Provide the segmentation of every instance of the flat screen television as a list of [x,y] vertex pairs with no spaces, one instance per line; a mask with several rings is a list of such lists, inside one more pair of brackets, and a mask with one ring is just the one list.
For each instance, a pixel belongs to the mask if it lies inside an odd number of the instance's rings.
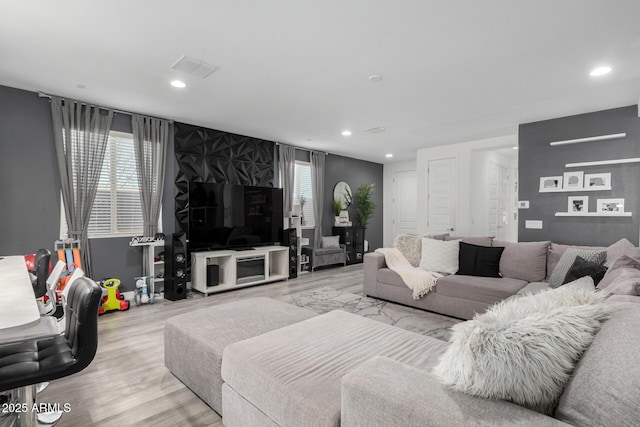
[[189,224],[188,235],[190,251],[247,248],[274,244],[279,242],[283,226],[283,189],[276,188],[214,183],[189,182]]

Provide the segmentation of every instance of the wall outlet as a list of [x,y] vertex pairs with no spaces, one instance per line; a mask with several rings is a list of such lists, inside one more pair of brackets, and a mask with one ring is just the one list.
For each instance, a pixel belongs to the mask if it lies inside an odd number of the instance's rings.
[[529,207],[529,201],[518,201],[518,208],[521,209],[528,209]]
[[541,220],[526,220],[525,223],[525,228],[528,229],[542,229],[543,227],[543,221]]

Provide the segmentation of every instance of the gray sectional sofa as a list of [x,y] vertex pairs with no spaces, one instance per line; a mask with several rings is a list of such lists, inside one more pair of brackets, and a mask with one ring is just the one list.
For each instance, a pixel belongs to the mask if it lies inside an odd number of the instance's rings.
[[[438,382],[431,370],[451,344],[338,310],[318,316],[298,307],[264,298],[256,298],[212,307],[172,318],[165,328],[165,362],[171,371],[218,412],[226,427],[283,426],[466,426],[475,425],[498,426],[604,426],[623,426],[640,425],[640,372],[633,356],[639,352],[640,308],[639,297],[613,297],[606,303],[613,307],[611,318],[604,323],[577,365],[551,417],[506,401],[483,399],[450,390]],[[192,334],[184,327],[194,321],[207,324],[207,330],[198,327]]]
[[[365,295],[463,319],[470,319],[477,313],[481,313],[495,303],[515,295],[539,291],[548,287],[548,281],[563,253],[570,247],[582,249],[609,250],[605,247],[569,246],[546,241],[536,242],[514,242],[498,241],[488,237],[463,237],[461,241],[477,245],[505,247],[500,260],[500,271],[504,277],[498,278],[461,275],[448,275],[438,280],[435,289],[420,299],[414,300],[411,291],[398,275],[387,267],[384,256],[377,252],[367,253],[364,258],[364,274],[363,286]],[[443,234],[440,239],[458,239]]]
[[[640,251],[627,241],[605,248],[610,258],[625,261],[609,269],[632,293],[593,292],[594,282],[589,276],[575,281],[591,283],[582,296],[572,293],[573,284],[537,295],[518,297],[519,293],[543,289],[567,247],[548,242],[514,243],[492,241],[491,245],[505,245],[499,267],[509,279],[499,278],[445,277],[448,289],[429,293],[429,308],[467,318],[501,299],[510,298],[514,301],[496,306],[513,315],[496,319],[496,308],[473,320],[456,324],[449,343],[339,310],[319,315],[314,311],[266,298],[252,298],[211,307],[170,318],[165,325],[165,366],[219,414],[226,427],[263,426],[480,426],[640,426],[640,372],[633,356],[640,352]],[[505,355],[505,342],[525,361],[489,356],[500,369],[490,377],[493,384],[505,384],[495,378],[518,378],[530,361],[529,375],[545,384],[559,381],[548,406],[538,412],[530,402],[515,405],[515,394],[497,395],[482,389],[483,366],[460,361],[481,359],[491,346],[491,339],[502,334],[497,354]],[[373,278],[373,289],[395,286],[400,296],[400,288],[375,253],[365,256],[365,281]],[[449,388],[436,377],[441,371],[431,371],[440,362],[447,364],[456,372],[470,372],[477,389]],[[560,359],[561,350],[576,336],[583,336],[593,322],[597,323],[583,347],[570,347],[571,360]],[[591,309],[581,321],[566,317],[585,310],[588,298],[597,299],[602,317],[595,317]],[[631,281],[625,270],[631,263],[623,255],[629,253],[634,259]],[[552,363],[562,366],[563,381],[558,380]],[[545,360],[537,357],[539,349],[552,349]],[[463,331],[472,331],[471,341],[460,341]],[[568,295],[567,302],[547,304],[562,295]],[[541,327],[539,321],[553,317],[555,323]],[[519,392],[525,382],[510,381]],[[411,291],[406,287],[407,302],[412,303]],[[560,334],[567,326],[567,319],[574,329]],[[506,283],[507,293],[499,290],[500,283]],[[547,302],[536,306],[535,299]],[[551,344],[544,336],[554,336]]]

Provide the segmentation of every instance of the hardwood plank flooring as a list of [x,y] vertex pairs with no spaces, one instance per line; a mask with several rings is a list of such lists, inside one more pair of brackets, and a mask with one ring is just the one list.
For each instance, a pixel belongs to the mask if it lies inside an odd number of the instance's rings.
[[[324,269],[302,275],[296,279],[245,288],[204,297],[195,291],[188,299],[174,302],[158,300],[152,305],[132,306],[128,311],[107,313],[99,318],[99,340],[98,351],[92,364],[80,373],[52,382],[48,388],[39,395],[39,402],[70,404],[70,411],[64,414],[57,426],[92,426],[222,426],[221,418],[164,367],[164,353],[163,330],[166,319],[183,313],[240,299],[260,296],[277,297],[328,286],[351,293],[362,295],[363,264],[356,265]],[[186,329],[198,325],[185,325]]]

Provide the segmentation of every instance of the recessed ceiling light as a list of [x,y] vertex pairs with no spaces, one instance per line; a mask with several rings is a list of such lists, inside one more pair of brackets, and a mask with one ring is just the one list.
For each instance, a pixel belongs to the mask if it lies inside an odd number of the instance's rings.
[[393,154],[389,153],[384,156],[387,158],[392,158],[393,156]]
[[382,76],[377,74],[372,74],[374,75],[370,75],[368,79],[372,82],[379,82],[381,81],[383,77]]
[[180,88],[185,88],[186,86],[187,85],[183,82],[179,80],[174,80],[170,83],[173,87]]
[[590,72],[590,76],[594,77],[601,76],[607,74],[611,72],[612,68],[607,66],[602,66],[594,69]]
[[345,136],[349,136],[353,133],[352,132],[348,130],[344,130],[343,132],[342,130],[342,135]]

